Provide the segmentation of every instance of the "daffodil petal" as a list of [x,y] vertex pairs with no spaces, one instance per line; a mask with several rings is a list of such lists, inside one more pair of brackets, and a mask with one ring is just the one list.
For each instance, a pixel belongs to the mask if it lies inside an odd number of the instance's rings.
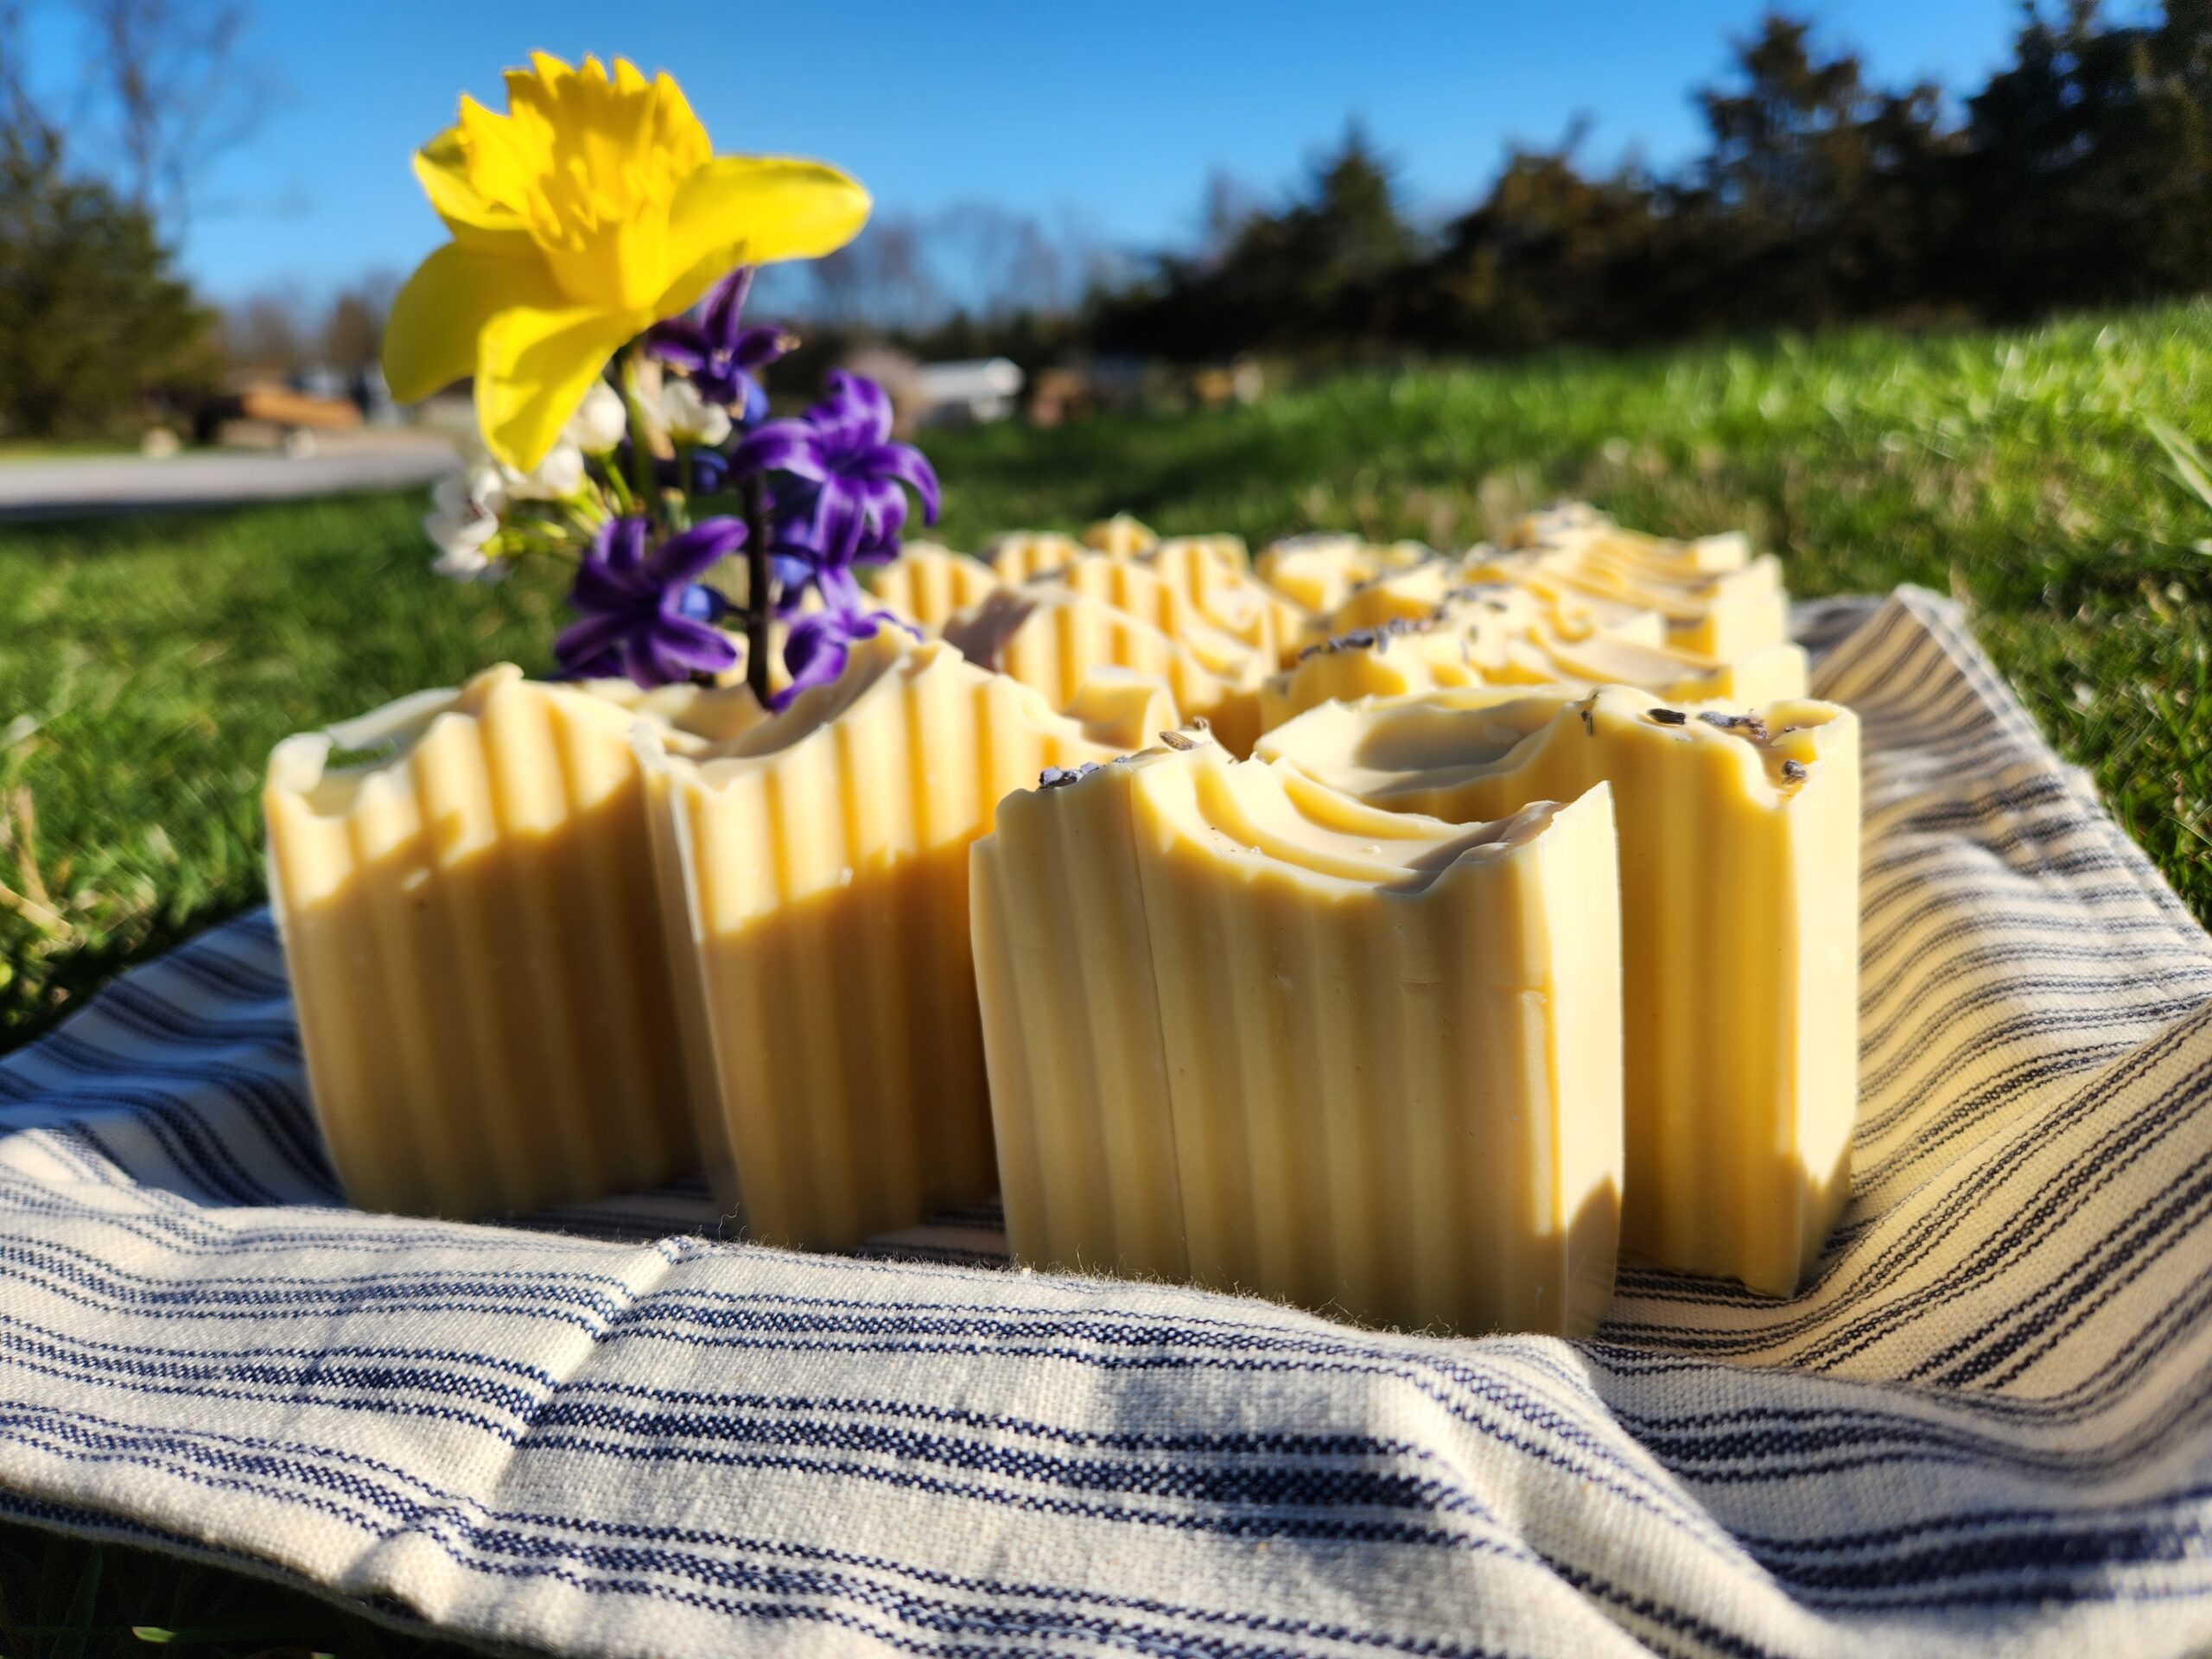
[[726,156],[712,159],[691,172],[678,187],[671,207],[667,264],[671,272],[686,272],[715,250],[741,245],[738,263],[761,264],[821,257],[847,244],[864,225],[873,204],[867,192],[849,176],[828,164],[791,158]]
[[414,170],[434,208],[458,241],[479,250],[513,258],[542,258],[521,217],[510,209],[488,201],[471,183],[457,126],[440,134],[413,156]]
[[636,314],[610,314],[568,302],[556,295],[550,304],[519,304],[500,311],[486,322],[477,343],[475,393],[478,420],[487,447],[497,458],[523,472],[531,471],[543,459],[615,350],[644,327],[647,320]]
[[677,276],[663,293],[652,307],[654,321],[662,321],[679,315],[698,302],[715,282],[750,258],[747,244],[740,242],[713,250]]
[[543,144],[534,144],[524,132],[524,123],[543,123],[545,117],[527,97],[518,100],[511,88],[512,115],[499,115],[466,95],[461,99],[458,130],[467,151],[469,175],[474,188],[485,200],[511,206],[526,202],[541,170]]
[[395,298],[384,337],[383,365],[391,396],[401,403],[417,402],[477,369],[479,337],[487,322],[501,311],[519,305],[558,306],[564,302],[544,268],[454,243],[438,249],[422,263]]

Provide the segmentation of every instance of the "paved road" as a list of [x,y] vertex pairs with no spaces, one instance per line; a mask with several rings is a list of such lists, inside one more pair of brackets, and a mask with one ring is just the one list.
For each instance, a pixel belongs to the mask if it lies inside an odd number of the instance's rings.
[[184,454],[163,461],[118,455],[0,462],[0,521],[54,518],[162,509],[207,507],[351,492],[423,486],[457,464],[452,448],[435,442],[392,442],[296,459],[272,453]]

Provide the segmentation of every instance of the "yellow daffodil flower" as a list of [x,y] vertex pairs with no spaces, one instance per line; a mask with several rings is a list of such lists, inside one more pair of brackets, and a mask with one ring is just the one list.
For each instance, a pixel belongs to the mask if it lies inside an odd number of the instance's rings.
[[529,70],[507,73],[508,114],[499,115],[464,96],[458,122],[416,154],[415,172],[454,239],[427,257],[396,298],[384,340],[384,370],[393,397],[412,403],[472,372],[478,418],[486,446],[502,462],[527,472],[546,454],[616,348],[652,324],[684,311],[734,266],[823,256],[849,242],[867,219],[871,200],[849,175],[823,163],[771,156],[714,156],[705,131],[676,82],[664,73],[650,82],[630,61],[616,59],[612,77],[594,57],[579,69],[540,53]]

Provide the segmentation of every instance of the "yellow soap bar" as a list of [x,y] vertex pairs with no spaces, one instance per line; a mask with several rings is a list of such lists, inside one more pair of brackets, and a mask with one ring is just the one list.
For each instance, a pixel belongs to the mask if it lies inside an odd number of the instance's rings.
[[935,632],[951,614],[979,602],[1003,585],[997,573],[986,563],[931,543],[908,543],[897,558],[867,573],[867,584],[873,597],[886,608],[928,632]]
[[1001,533],[986,541],[980,556],[1004,583],[1017,584],[1054,571],[1079,556],[1084,549],[1074,537],[1059,532],[1018,531]]
[[1082,531],[1079,538],[1084,547],[1114,556],[1125,557],[1142,556],[1157,548],[1160,537],[1150,528],[1125,512],[1091,524]]
[[1658,613],[1666,621],[1666,645],[1717,661],[1734,661],[1758,649],[1787,642],[1789,600],[1779,582],[1779,563],[1770,555],[1727,572],[1678,575],[1571,548],[1529,553],[1471,554],[1461,568],[1468,579],[1508,581],[1548,599],[1569,616],[1574,605],[1605,604]]
[[1175,636],[1133,612],[1047,579],[1000,591],[946,621],[942,635],[973,663],[1000,671],[1039,691],[1056,707],[1070,702],[1087,676],[1100,666],[1118,666],[1166,683],[1185,719],[1205,718],[1223,742],[1238,753],[1248,752],[1259,730],[1259,692],[1271,664],[1235,639],[1193,620]]
[[1293,669],[1269,677],[1261,692],[1261,727],[1268,731],[1325,701],[1419,695],[1430,690],[1471,686],[1560,685],[1584,692],[1601,684],[1627,684],[1677,701],[1760,703],[1804,696],[1809,671],[1805,652],[1793,643],[1764,647],[1733,663],[1720,663],[1599,630],[1576,632],[1542,615],[1529,621],[1513,607],[1490,607],[1455,600],[1420,620],[1400,620],[1338,635],[1306,652]]
[[1254,575],[1287,601],[1310,613],[1324,616],[1335,613],[1356,587],[1392,571],[1415,566],[1437,557],[1433,549],[1408,541],[1382,547],[1348,535],[1319,533],[1286,538],[1264,547],[1253,561]]
[[1570,690],[1467,690],[1360,704],[1324,703],[1265,736],[1258,749],[1376,804],[1453,820],[1478,821],[1609,781],[1618,809],[1625,984],[1628,1159],[1623,1243],[1667,1266],[1732,1277],[1769,1294],[1789,1294],[1806,1280],[1849,1192],[1849,1147],[1856,1102],[1859,777],[1858,721],[1847,709],[1819,702],[1780,702],[1758,709],[1669,706],[1642,692],[1612,686],[1580,696]]
[[1003,1204],[1011,1249],[1022,1265],[1183,1281],[1188,1274],[1166,1065],[1126,791],[1118,774],[1173,753],[1160,748],[1112,765],[1116,776],[1082,788],[1071,785],[1097,773],[1064,770],[999,802],[994,833],[976,842],[971,855],[971,927]]
[[[1610,797],[1602,787],[1567,806],[1535,805],[1497,824],[1463,828],[1367,807],[1288,768],[1233,762],[1214,744],[1187,745],[1117,762],[1004,804],[996,836],[976,846],[976,944],[1011,1236],[1019,1260],[1186,1272],[1196,1283],[1277,1297],[1376,1325],[1585,1334],[1599,1321],[1611,1294],[1622,1172],[1618,928]],[[1179,1193],[1180,1236],[1140,1199],[1170,1179]]]
[[697,1128],[722,1202],[741,1205],[753,1237],[775,1243],[835,1249],[990,1195],[996,1182],[969,932],[969,842],[989,830],[997,801],[1051,767],[1112,758],[1135,740],[1122,706],[1110,732],[1056,714],[1036,691],[969,663],[940,640],[917,645],[888,628],[855,646],[842,676],[733,741],[690,756],[674,753],[645,726],[636,734],[654,806],[656,863],[666,907],[684,919],[677,991],[692,1009],[688,1066]]
[[1748,539],[1738,531],[1678,541],[1625,529],[1610,517],[1583,503],[1567,502],[1526,517],[1509,531],[1500,543],[1506,547],[1592,550],[1636,558],[1672,575],[1713,574],[1745,568],[1751,557]]
[[[749,694],[677,687],[647,695],[623,684],[592,690],[530,683],[511,664],[481,673],[460,690],[423,693],[327,733],[290,737],[272,753],[264,798],[271,901],[290,972],[314,1104],[348,1198],[365,1209],[461,1217],[523,1212],[659,1184],[696,1165],[642,789],[628,734],[641,721],[677,749],[741,733],[763,717]],[[332,766],[333,747],[385,751],[367,764]]]

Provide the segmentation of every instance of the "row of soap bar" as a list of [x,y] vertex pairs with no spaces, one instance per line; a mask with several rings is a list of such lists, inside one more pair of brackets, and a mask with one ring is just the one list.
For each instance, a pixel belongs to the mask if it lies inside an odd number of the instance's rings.
[[[1609,1294],[1613,1237],[1649,1258],[1786,1295],[1804,1281],[1847,1195],[1855,1087],[1857,729],[1849,713],[1822,702],[1685,711],[1610,687],[1592,694],[1463,692],[1320,709],[1263,739],[1255,760],[1160,749],[1008,800],[975,855],[975,941],[1009,1232],[1019,1257],[1044,1264],[1185,1276],[1386,1320],[1586,1330]],[[1166,1189],[1179,1190],[1183,1236],[1164,1230],[1157,1213]],[[1465,1207],[1441,1217],[1435,1181]]]
[[[1003,797],[1041,772],[1124,754],[1179,717],[1162,687],[1128,677],[1091,676],[1063,714],[1018,682],[972,666],[941,641],[911,648],[888,629],[855,649],[842,677],[767,717],[745,691],[534,684],[510,665],[276,749],[264,791],[271,900],[285,944],[314,1099],[341,1182],[365,1208],[454,1216],[516,1213],[658,1184],[705,1162],[730,1209],[743,1197],[757,1236],[833,1248],[990,1194],[995,1183],[968,938],[967,851]],[[376,750],[361,764],[332,766],[333,748]]]
[[[1255,1215],[1311,1211],[1306,1166],[1216,1158],[1210,1223],[1190,1222],[1191,1192],[1122,1147],[1118,1198],[1151,1219],[1101,1232],[1095,1194],[1038,1208],[1036,1147],[1070,1145],[1065,1122],[984,1084],[984,1033],[1037,1029],[1031,1049],[1079,1054],[1078,1077],[1140,1122],[1175,1123],[1173,1097],[1138,1087],[1160,1049],[1120,1040],[1153,986],[1154,1020],[1205,990],[1129,944],[1135,891],[1031,868],[1002,842],[979,860],[971,936],[968,849],[1046,769],[1071,773],[1136,749],[1181,713],[1161,687],[1126,671],[1055,680],[1053,698],[936,644],[909,649],[888,635],[857,652],[843,678],[770,719],[741,693],[532,687],[506,669],[335,734],[342,747],[394,746],[380,762],[332,771],[324,739],[293,739],[272,762],[269,801],[272,889],[293,968],[315,1100],[348,1191],[368,1205],[453,1214],[514,1211],[652,1182],[704,1154],[721,1191],[765,1239],[835,1248],[1005,1186],[1016,1249],[1026,1260],[1199,1277],[1413,1323],[1530,1319],[1519,1268],[1483,1287],[1438,1269],[1390,1283],[1299,1257]],[[1850,716],[1821,704],[1683,711],[1634,694],[1553,685],[1323,704],[1255,740],[1265,763],[1222,775],[1276,777],[1306,822],[1349,835],[1406,813],[1460,827],[1461,850],[1556,847],[1549,825],[1593,819],[1601,785],[1617,803],[1621,984],[1611,1020],[1624,1045],[1620,1167],[1628,1243],[1662,1261],[1785,1292],[1804,1276],[1846,1189],[1854,1046],[1856,751]],[[1051,976],[993,991],[985,892],[1041,881],[1054,925],[1071,925],[1090,993],[1047,1024],[1021,997]],[[1232,639],[1249,576],[1214,546],[1149,543],[1124,520],[1105,545],[1063,552],[1146,570],[1173,598],[1127,578],[1112,608],[1209,605]],[[1275,902],[1226,948],[1211,934],[1178,959],[1216,975],[1233,1014],[1313,987],[1254,941],[1306,939]],[[1283,1126],[1313,1114],[1211,1017],[1175,1027],[1217,1044],[1213,1116],[1234,1110]],[[1416,1081],[1440,1052],[1376,1047],[1383,1014],[1340,999],[1346,1026],[1297,1021],[1339,1060]],[[1554,1184],[1548,1226],[1586,1268],[1604,1205]],[[1462,1100],[1471,1134],[1494,1112],[1533,1125],[1542,1079],[1516,1061],[1520,1088]],[[1520,1036],[1471,1038],[1484,1052],[1534,1054],[1548,1006],[1522,986]],[[1544,1328],[1570,1328],[1580,1275],[1553,1276]],[[1155,875],[1202,896],[1204,861],[1180,857]],[[1426,876],[1373,913],[1401,916],[1430,900]],[[1445,1111],[1381,1081],[1382,1110]],[[1243,781],[1193,793],[1208,812],[1259,787]],[[1519,962],[1486,923],[1478,957]],[[1436,831],[1363,839],[1361,859]],[[1564,1108],[1554,1079],[1548,1122],[1602,1122]],[[1586,939],[1599,925],[1562,907],[1559,926]],[[1330,1210],[1338,1240],[1361,1212],[1346,1198]],[[1039,798],[1095,798],[1096,775]],[[1379,1235],[1420,1258],[1429,1233]],[[1319,880],[1306,849],[1285,893]],[[1478,830],[1535,810],[1513,835]]]
[[1471,686],[1631,684],[1676,701],[1758,702],[1805,695],[1807,658],[1786,637],[1787,601],[1773,557],[1753,558],[1738,535],[1675,543],[1627,531],[1585,507],[1531,516],[1499,546],[1446,556],[1409,543],[1382,548],[1347,537],[1306,537],[1265,549],[1249,569],[1234,537],[1159,538],[1126,518],[1092,527],[1083,538],[1031,532],[998,538],[976,559],[931,546],[915,548],[874,578],[878,598],[927,632],[940,632],[970,658],[1060,698],[1090,668],[1108,664],[1168,679],[1187,715],[1204,719],[1234,754],[1248,754],[1260,733],[1324,702]]

